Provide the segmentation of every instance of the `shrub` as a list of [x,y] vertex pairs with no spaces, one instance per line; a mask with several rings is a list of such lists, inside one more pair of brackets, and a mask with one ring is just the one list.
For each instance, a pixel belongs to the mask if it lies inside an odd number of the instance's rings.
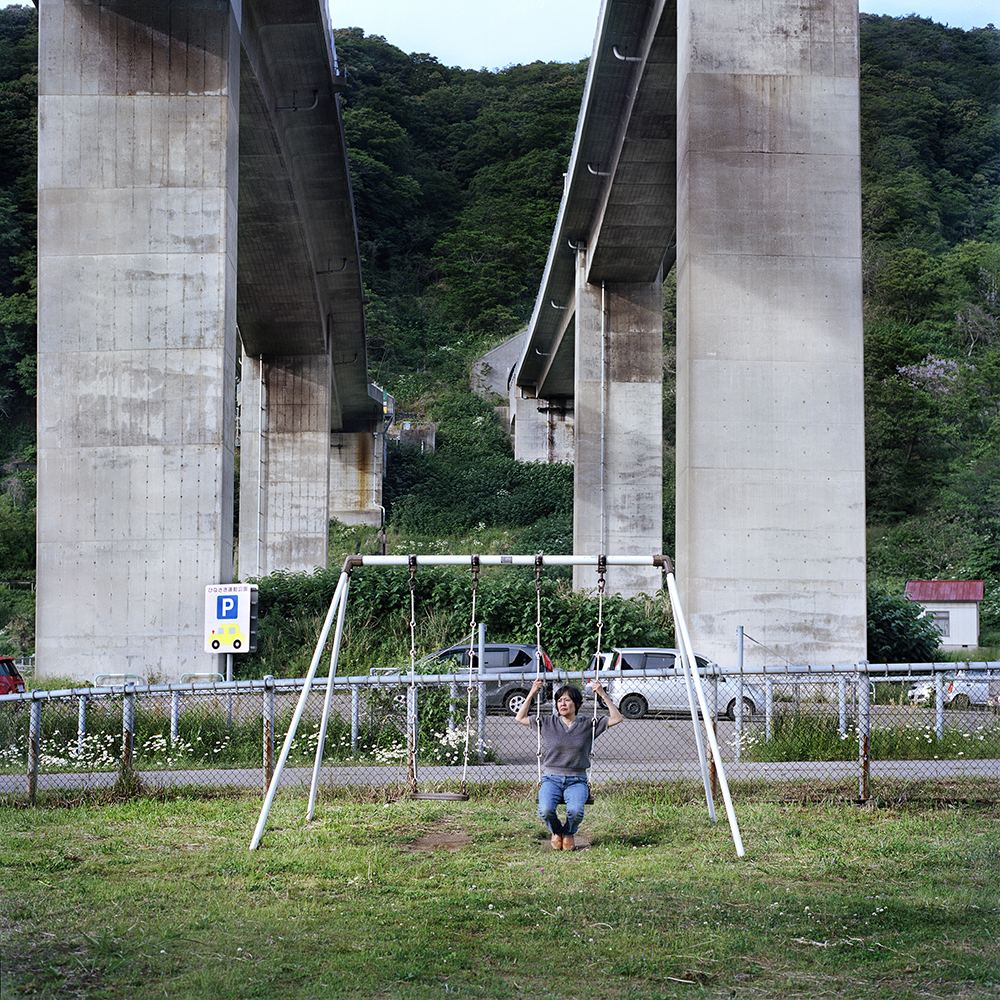
[[940,632],[930,618],[924,617],[924,610],[920,605],[910,601],[900,594],[893,594],[886,588],[873,584],[868,586],[867,599],[867,644],[869,661],[886,663],[929,662],[934,660],[938,649]]
[[[259,580],[258,652],[239,658],[239,676],[302,676],[311,657],[336,587],[337,572],[319,569],[312,574],[277,573]],[[408,569],[402,568],[362,568],[351,575],[342,659],[338,664],[340,675],[366,673],[373,667],[408,667],[410,643],[410,590]],[[422,566],[414,577],[415,643],[419,657],[469,636],[472,596],[468,569]],[[587,661],[596,652],[598,601],[593,594],[576,593],[546,571],[537,596],[541,606],[541,643],[562,668],[573,669],[568,661]],[[534,571],[527,567],[483,569],[477,591],[476,620],[485,624],[490,641],[535,643],[538,617]],[[673,625],[666,594],[625,599],[619,595],[606,595],[603,602],[602,646],[671,645]]]

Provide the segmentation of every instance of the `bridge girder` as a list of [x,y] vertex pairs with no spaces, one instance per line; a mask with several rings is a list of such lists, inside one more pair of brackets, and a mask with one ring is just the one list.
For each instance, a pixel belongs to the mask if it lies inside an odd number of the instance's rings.
[[676,204],[676,125],[677,33],[675,0],[629,0],[604,5],[589,69],[572,157],[543,279],[516,376],[516,384],[523,394],[551,399],[574,397],[576,253],[585,249],[587,278],[591,284],[653,281],[661,266],[668,272],[675,258]]

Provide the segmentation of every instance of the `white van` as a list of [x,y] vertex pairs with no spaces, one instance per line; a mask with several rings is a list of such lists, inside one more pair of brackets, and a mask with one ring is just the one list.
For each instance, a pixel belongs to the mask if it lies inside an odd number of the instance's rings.
[[[611,669],[601,668],[600,681],[625,718],[637,719],[654,712],[689,712],[690,708],[680,652],[674,649],[658,648],[616,648],[611,651]],[[718,680],[718,714],[734,721],[739,690],[739,678],[720,674]],[[751,721],[755,714],[764,712],[765,693],[759,686],[743,681],[743,721]],[[705,658],[696,655],[697,668],[705,683],[706,697],[710,697],[706,675],[712,666]],[[608,664],[608,654],[601,653],[602,663]],[[596,656],[591,661],[590,670],[594,670]]]

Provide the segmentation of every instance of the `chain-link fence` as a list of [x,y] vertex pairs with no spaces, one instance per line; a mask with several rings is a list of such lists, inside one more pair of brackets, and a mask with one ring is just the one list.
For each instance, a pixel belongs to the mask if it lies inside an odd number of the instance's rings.
[[[539,766],[537,730],[520,725],[508,710],[487,708],[486,682],[469,684],[466,674],[338,678],[331,690],[324,733],[327,680],[315,680],[304,697],[301,679],[94,687],[0,697],[0,796],[32,802],[40,792],[80,793],[130,781],[142,788],[253,788],[266,792],[301,698],[300,719],[290,740],[277,787],[311,786],[321,732],[324,744],[318,784],[363,786],[388,796],[414,790],[445,793],[469,784],[536,780]],[[730,783],[743,779],[851,783],[865,800],[883,779],[1000,778],[1000,663],[979,664],[929,664],[757,670],[723,680],[706,673],[704,690],[725,775]],[[706,746],[704,723],[693,726],[690,710],[679,710],[662,689],[677,681],[652,670],[601,679],[627,718],[596,740],[591,782],[664,781],[703,778],[699,744]],[[527,690],[535,676],[512,672],[489,681],[522,679]],[[583,686],[583,675],[554,672],[551,677]],[[592,718],[594,701],[587,697],[580,714]],[[551,697],[536,708],[552,712]],[[743,697],[730,698],[734,683]]]

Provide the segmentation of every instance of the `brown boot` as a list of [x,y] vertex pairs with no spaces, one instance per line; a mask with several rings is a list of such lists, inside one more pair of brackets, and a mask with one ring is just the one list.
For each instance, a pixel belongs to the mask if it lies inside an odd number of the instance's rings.
[[550,842],[553,850],[562,850],[564,846],[564,840],[562,836],[554,833],[551,837]]
[[562,850],[567,850],[571,851],[575,849],[575,844],[574,837],[570,835],[563,835],[562,840]]

